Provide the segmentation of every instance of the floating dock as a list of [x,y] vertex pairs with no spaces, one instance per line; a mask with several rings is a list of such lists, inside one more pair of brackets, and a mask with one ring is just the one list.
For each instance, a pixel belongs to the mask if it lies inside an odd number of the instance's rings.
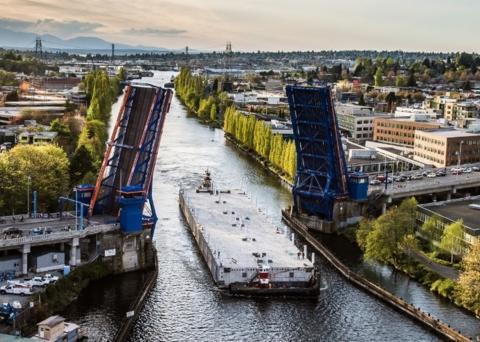
[[244,191],[240,190],[215,189],[208,172],[203,183],[197,188],[180,190],[179,205],[217,286],[226,289],[235,294],[258,295],[291,295],[310,296],[319,294],[314,265],[307,257],[306,252],[298,249],[288,236],[285,229],[281,229],[273,225],[252,203]]

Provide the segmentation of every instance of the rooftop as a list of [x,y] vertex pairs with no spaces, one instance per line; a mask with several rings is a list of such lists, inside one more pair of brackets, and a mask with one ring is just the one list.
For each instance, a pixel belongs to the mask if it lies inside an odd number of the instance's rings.
[[463,130],[449,129],[438,129],[434,130],[421,130],[424,132],[441,137],[451,138],[460,137],[476,137],[480,136],[480,133],[471,133]]
[[475,204],[480,205],[480,195],[469,199],[463,199],[432,203],[420,205],[420,207],[428,210],[453,222],[462,219],[466,228],[471,234],[476,236],[480,235],[480,222],[479,217],[480,211],[469,207],[470,204]]
[[55,316],[50,316],[50,317],[36,324],[39,325],[46,325],[50,327],[53,327],[59,324],[64,322],[65,320],[66,319],[61,316],[57,315],[53,315]]

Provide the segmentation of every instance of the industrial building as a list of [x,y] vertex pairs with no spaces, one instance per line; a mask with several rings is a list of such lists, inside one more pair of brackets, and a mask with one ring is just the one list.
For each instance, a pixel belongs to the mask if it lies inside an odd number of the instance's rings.
[[420,226],[430,218],[435,217],[437,220],[437,229],[434,235],[434,240],[440,241],[441,237],[446,226],[455,222],[461,219],[463,221],[465,232],[464,240],[468,245],[472,245],[480,240],[480,221],[478,220],[480,204],[480,196],[476,196],[465,199],[464,198],[418,205],[417,210],[417,221]]
[[373,140],[393,144],[408,146],[413,148],[416,130],[440,128],[440,124],[435,122],[423,121],[417,121],[406,119],[382,118],[374,118],[374,127]]
[[480,133],[476,133],[452,129],[436,129],[434,130],[419,130],[415,131],[414,155],[414,159],[423,163],[437,167],[443,167],[460,164],[480,162]]
[[341,131],[347,133],[349,137],[359,142],[373,138],[373,122],[375,118],[382,117],[388,118],[390,116],[386,113],[374,112],[372,107],[349,104],[337,103],[335,107],[339,127]]

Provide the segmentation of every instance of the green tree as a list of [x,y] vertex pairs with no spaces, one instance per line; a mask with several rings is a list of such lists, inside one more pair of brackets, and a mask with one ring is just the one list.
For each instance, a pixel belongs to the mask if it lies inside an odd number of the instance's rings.
[[437,239],[438,234],[439,230],[439,221],[438,217],[434,216],[430,216],[423,224],[420,230],[422,235],[430,242]]
[[59,147],[49,144],[36,146],[34,145],[18,145],[8,152],[0,154],[0,202],[4,204],[0,211],[4,214],[15,212],[27,212],[27,206],[26,197],[19,194],[26,194],[27,190],[27,184],[30,184],[30,191],[37,191],[40,210],[53,210],[57,208],[58,197],[67,194],[69,190],[69,164],[68,159],[64,151]]
[[118,72],[117,77],[120,79],[118,80],[125,81],[127,79],[127,75],[126,70],[125,68],[121,67]]
[[412,70],[410,70],[409,76],[407,82],[407,86],[410,87],[415,87],[417,85],[415,76],[413,68]]
[[442,235],[440,242],[440,247],[444,250],[449,252],[451,256],[451,262],[453,263],[454,254],[458,254],[462,253],[466,246],[464,238],[464,229],[463,220],[459,220],[446,226]]
[[397,75],[396,78],[396,86],[399,87],[405,87],[407,85],[407,81],[405,77],[402,75]]
[[383,69],[381,68],[377,68],[374,79],[375,81],[375,86],[379,87],[383,86]]
[[87,121],[80,134],[78,143],[78,147],[84,146],[89,152],[95,165],[98,166],[101,161],[103,157],[104,150],[107,137],[106,125],[102,121],[96,120]]
[[371,221],[367,219],[362,219],[356,231],[356,239],[357,243],[362,250],[365,251],[367,243],[367,240],[368,236],[372,230],[373,226]]
[[78,185],[80,182],[88,172],[93,170],[94,168],[92,157],[90,153],[84,145],[81,145],[75,152],[72,157],[70,161],[70,166],[69,171],[71,183],[72,187]]
[[215,122],[217,119],[217,107],[215,103],[213,103],[210,109],[210,121]]
[[466,254],[462,261],[462,266],[463,270],[459,277],[456,291],[456,299],[463,305],[473,310],[477,315],[480,315],[480,242],[476,242],[468,254]]
[[405,252],[404,249],[405,236],[414,234],[415,230],[415,217],[417,201],[413,198],[403,200],[399,207],[392,208],[375,220],[369,233],[360,240],[364,248],[364,254],[366,259],[376,260],[382,262],[397,265],[400,259]]

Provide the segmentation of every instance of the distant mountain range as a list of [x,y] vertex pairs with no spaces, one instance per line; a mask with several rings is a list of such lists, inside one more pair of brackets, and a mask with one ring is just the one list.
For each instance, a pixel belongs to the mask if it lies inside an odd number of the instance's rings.
[[[9,29],[0,28],[0,47],[5,48],[10,48],[23,50],[28,49],[34,49],[36,38],[39,37],[42,39],[42,49],[45,51],[67,51],[90,52],[110,51],[112,43],[97,37],[77,37],[69,39],[62,39],[51,34],[38,35],[34,33],[13,31]],[[155,51],[159,52],[174,51],[169,49],[145,46],[134,46],[126,44],[115,43],[115,50],[119,52],[123,50],[128,50],[130,53],[136,51],[142,52],[149,51]]]

